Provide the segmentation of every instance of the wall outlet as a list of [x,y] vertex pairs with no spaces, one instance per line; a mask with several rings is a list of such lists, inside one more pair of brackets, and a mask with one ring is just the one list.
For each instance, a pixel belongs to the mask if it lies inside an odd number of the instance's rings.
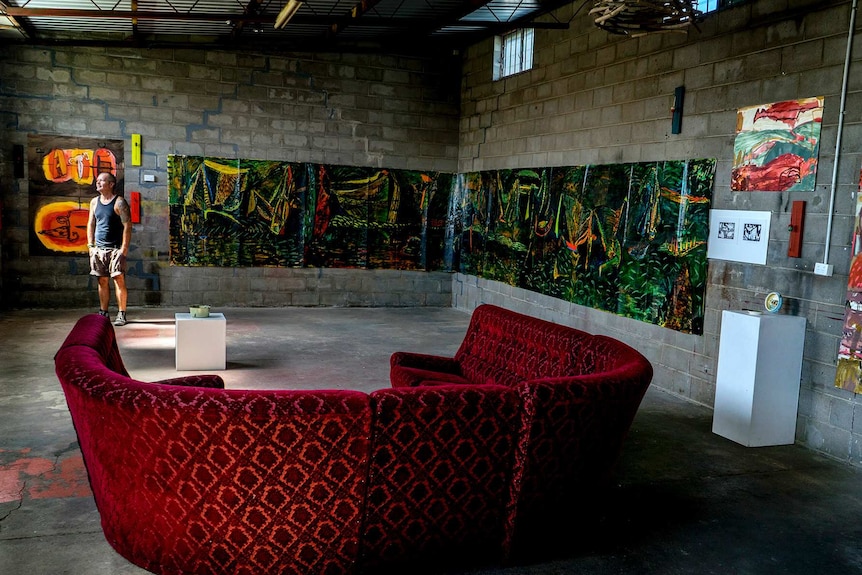
[[816,263],[814,269],[815,275],[826,276],[833,276],[833,265],[824,263]]

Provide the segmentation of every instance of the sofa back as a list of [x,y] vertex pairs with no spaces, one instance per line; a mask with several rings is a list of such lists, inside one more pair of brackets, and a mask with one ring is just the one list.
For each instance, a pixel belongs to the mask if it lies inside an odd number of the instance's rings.
[[105,345],[94,333],[110,340],[113,329],[108,319],[93,315],[79,321],[55,357],[56,371],[67,400],[107,540],[125,558],[154,573],[216,573],[239,572],[272,573],[347,573],[354,569],[358,551],[370,447],[371,413],[368,394],[351,391],[242,391],[140,382],[111,370],[105,362]]
[[510,525],[514,528],[507,541],[507,548],[529,548],[536,542],[530,540],[531,535],[553,531],[554,522],[564,521],[590,498],[596,487],[606,484],[613,472],[626,436],[653,375],[652,366],[640,353],[622,342],[603,336],[594,336],[590,341],[596,368],[595,373],[565,377],[539,378],[522,382],[516,386],[523,405],[515,478],[512,484]]
[[497,385],[477,386],[442,385],[429,387],[385,389],[371,393],[374,423],[366,515],[363,526],[362,565],[374,571],[381,562],[392,566],[409,559],[415,571],[416,561],[427,562],[445,558],[450,561],[460,555],[472,558],[499,559],[505,532],[506,508],[517,440],[520,402],[515,389]]
[[80,318],[61,346],[60,351],[70,347],[81,346],[90,348],[97,352],[99,361],[115,373],[128,377],[129,374],[124,365],[120,355],[114,330],[112,325],[108,319],[98,314],[89,314]]
[[521,314],[488,304],[484,304],[477,307],[474,311],[464,339],[454,358],[460,365],[462,375],[473,383],[486,384],[494,383],[513,386],[524,380],[540,377],[550,377],[590,373],[594,368],[595,362],[589,342],[593,336],[585,332]]

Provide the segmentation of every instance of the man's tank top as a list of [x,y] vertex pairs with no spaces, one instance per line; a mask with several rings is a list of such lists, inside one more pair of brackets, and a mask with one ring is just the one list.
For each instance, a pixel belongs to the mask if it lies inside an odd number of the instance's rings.
[[105,248],[119,248],[122,246],[123,226],[121,218],[115,213],[114,208],[116,201],[119,196],[115,196],[108,204],[103,204],[100,198],[96,200],[95,217],[95,242],[98,247]]

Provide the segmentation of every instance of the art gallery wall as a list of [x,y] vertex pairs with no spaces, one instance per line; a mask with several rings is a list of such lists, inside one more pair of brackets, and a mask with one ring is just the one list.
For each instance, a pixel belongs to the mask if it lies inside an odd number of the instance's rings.
[[[480,43],[467,52],[463,72],[459,170],[463,172],[539,165],[606,164],[703,157],[718,158],[711,208],[770,213],[770,237],[765,265],[710,259],[703,336],[687,335],[540,296],[529,291],[467,275],[456,277],[455,305],[469,310],[479,301],[504,302],[540,316],[616,336],[645,351],[656,368],[654,384],[712,408],[722,310],[762,310],[767,293],[778,290],[786,297],[782,312],[805,316],[807,325],[796,440],[840,460],[862,466],[862,396],[835,387],[836,361],[842,331],[856,191],[862,159],[862,99],[858,82],[851,82],[837,173],[831,236],[826,239],[844,61],[852,2],[758,0],[711,15],[687,34],[659,34],[634,38],[612,37],[597,29],[577,3],[555,14],[560,21],[572,21],[569,32],[536,30],[536,69],[500,82],[491,82],[491,42]],[[825,98],[818,171],[813,192],[739,192],[731,190],[738,110],[756,105],[821,96]],[[807,202],[801,258],[787,257],[791,206],[795,200]],[[681,134],[671,134],[671,109],[675,87],[686,87]],[[834,277],[814,276],[813,266],[822,259],[827,240]],[[862,50],[857,41],[852,54],[851,79],[862,73]]]
[[[853,209],[860,167],[862,105],[858,88],[852,83],[837,177],[830,259],[836,270],[832,278],[815,277],[810,271],[823,255],[850,2],[756,0],[712,15],[688,34],[662,34],[633,38],[614,37],[596,28],[578,2],[556,12],[552,18],[571,22],[569,30],[537,30],[536,69],[499,82],[491,81],[492,41],[478,43],[455,60],[436,61],[374,56],[263,56],[187,50],[8,47],[0,67],[0,197],[2,204],[2,296],[4,305],[54,307],[95,303],[82,258],[33,256],[28,249],[28,180],[12,178],[11,145],[26,144],[29,135],[94,136],[128,141],[132,133],[143,134],[143,167],[131,167],[126,150],[126,189],[142,193],[142,221],[134,230],[134,272],[130,277],[132,305],[180,306],[192,302],[209,285],[245,305],[453,305],[466,310],[485,300],[623,339],[646,353],[656,368],[655,385],[710,407],[713,401],[721,310],[761,308],[764,295],[776,289],[786,296],[785,311],[808,319],[797,440],[835,458],[861,465],[862,409],[857,395],[833,386],[846,290]],[[684,333],[571,302],[499,280],[466,273],[310,268],[190,268],[169,265],[167,159],[170,154],[319,163],[466,174],[493,170],[618,164],[716,158],[713,208],[771,212],[770,239],[766,266],[713,259],[709,262],[702,336]],[[732,192],[731,177],[737,110],[746,106],[814,96],[824,96],[823,130],[815,192]],[[806,229],[801,258],[787,258],[787,230],[793,200],[806,200]],[[681,134],[672,134],[670,109],[675,88],[686,86]],[[852,78],[862,73],[858,48],[853,55]]]
[[[451,305],[451,275],[444,273],[416,273],[394,269],[373,269],[359,277],[345,269],[232,268],[227,266],[186,268],[169,264],[168,156],[174,154],[220,158],[322,163],[375,169],[426,170],[454,173],[457,163],[458,95],[458,66],[450,61],[367,55],[273,56],[190,50],[7,47],[0,65],[0,146],[3,217],[3,252],[2,305],[9,307],[97,306],[96,291],[83,253],[58,256],[31,249],[32,197],[29,168],[24,178],[13,178],[12,145],[27,147],[32,138],[105,138],[125,142],[123,190],[142,194],[142,222],[133,228],[128,284],[130,305],[186,306],[204,301],[213,305]],[[142,166],[131,165],[131,134],[142,135]],[[96,190],[85,184],[64,193],[76,198],[92,197]]]

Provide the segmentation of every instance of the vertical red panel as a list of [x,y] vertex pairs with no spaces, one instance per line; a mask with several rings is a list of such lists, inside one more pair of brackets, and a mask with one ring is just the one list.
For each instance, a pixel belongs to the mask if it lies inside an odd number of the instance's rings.
[[141,196],[140,192],[134,192],[134,191],[130,193],[130,203],[131,219],[132,223],[140,223],[141,219]]
[[805,201],[794,201],[792,207],[790,225],[789,229],[790,233],[788,249],[788,257],[801,257],[801,252],[805,206]]

